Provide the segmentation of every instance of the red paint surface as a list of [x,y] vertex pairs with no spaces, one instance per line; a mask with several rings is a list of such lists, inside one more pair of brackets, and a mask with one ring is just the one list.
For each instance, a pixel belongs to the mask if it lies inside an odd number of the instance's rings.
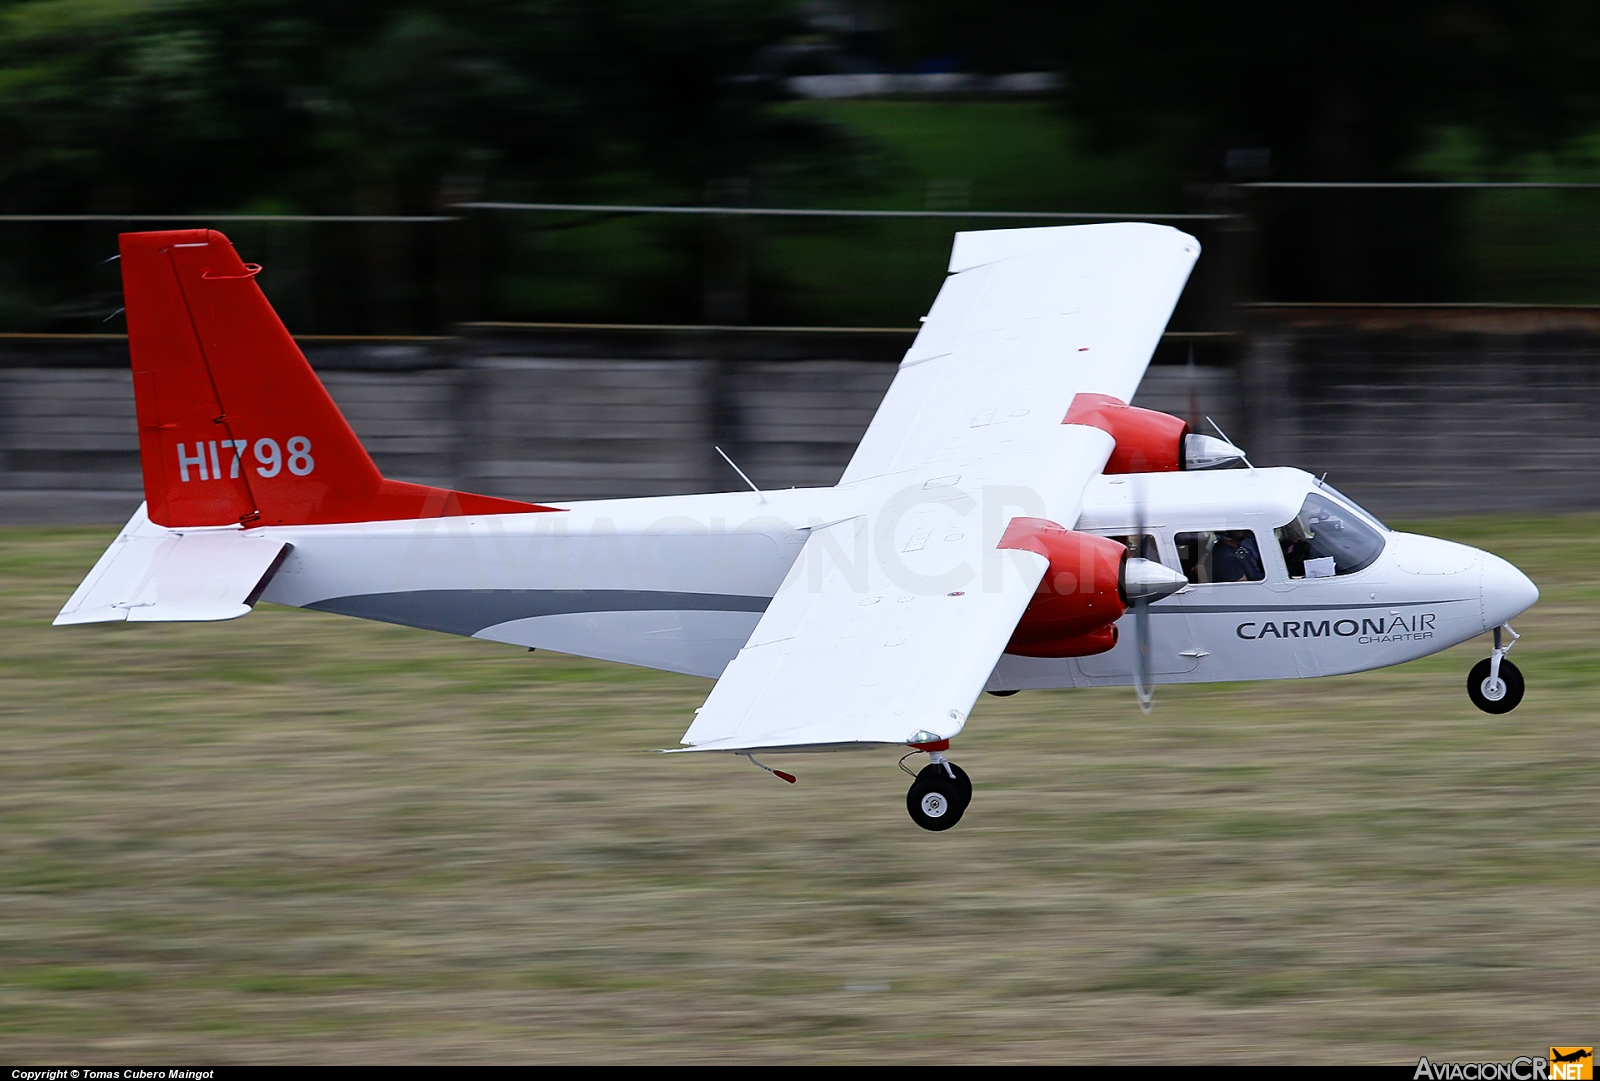
[[[164,526],[316,524],[545,511],[555,508],[384,479],[253,279],[259,267],[243,263],[226,237],[210,229],[122,234],[120,248],[145,490],[151,520]],[[298,438],[308,442],[310,471],[298,476],[288,467],[289,440]],[[263,439],[274,439],[284,463],[275,471],[255,458],[254,447]],[[189,481],[183,481],[180,444],[187,456],[203,454],[206,480],[198,464],[189,464]],[[234,477],[234,452],[229,439],[249,442]]]
[[1182,468],[1182,439],[1190,430],[1189,425],[1180,418],[1155,411],[1129,406],[1110,395],[1081,393],[1075,396],[1062,423],[1095,427],[1110,434],[1115,442],[1115,447],[1103,471],[1107,474],[1176,471]]
[[1008,644],[1006,652],[1015,655],[1054,659],[1089,656],[1107,652],[1115,647],[1119,639],[1119,630],[1114,624],[1080,635],[1063,638],[1050,638],[1020,642],[1014,640]]
[[1013,654],[1047,657],[1085,656],[1109,650],[1116,644],[1116,629],[1111,626],[1127,609],[1119,590],[1120,572],[1128,549],[1116,541],[1066,529],[1050,520],[1018,517],[1011,520],[997,548],[1033,551],[1050,562],[1005,651]]

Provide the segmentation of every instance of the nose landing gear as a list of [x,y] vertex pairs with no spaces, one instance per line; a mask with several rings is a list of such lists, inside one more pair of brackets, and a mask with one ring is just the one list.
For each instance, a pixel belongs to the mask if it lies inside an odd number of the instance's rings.
[[923,829],[936,832],[950,829],[959,822],[971,800],[972,788],[969,776],[959,767],[947,761],[941,751],[929,751],[931,762],[918,774],[908,791],[906,799],[908,812],[915,823]]
[[[1494,648],[1490,657],[1480,661],[1472,668],[1467,681],[1467,689],[1470,700],[1478,709],[1491,714],[1504,714],[1514,709],[1521,702],[1525,688],[1521,671],[1504,656],[1520,637],[1509,624],[1494,628]],[[1502,630],[1511,633],[1511,644],[1502,645]]]

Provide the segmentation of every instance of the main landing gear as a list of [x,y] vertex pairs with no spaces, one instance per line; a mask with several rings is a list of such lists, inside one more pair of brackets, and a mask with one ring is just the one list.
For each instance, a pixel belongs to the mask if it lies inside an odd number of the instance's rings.
[[[1491,714],[1504,714],[1514,709],[1522,700],[1525,688],[1521,671],[1504,656],[1520,637],[1508,624],[1494,628],[1494,648],[1490,657],[1480,661],[1472,668],[1467,681],[1467,689],[1470,700],[1478,709]],[[1502,630],[1511,634],[1511,643],[1502,646]]]
[[929,750],[931,762],[919,773],[907,792],[907,809],[913,821],[924,830],[941,831],[950,829],[959,822],[971,801],[972,789],[971,781],[964,770],[945,759],[941,750]]

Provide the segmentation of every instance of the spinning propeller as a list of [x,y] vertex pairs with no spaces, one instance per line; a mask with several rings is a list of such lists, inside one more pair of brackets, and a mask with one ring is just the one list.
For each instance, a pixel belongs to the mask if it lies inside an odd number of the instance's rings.
[[1187,586],[1187,577],[1155,561],[1145,558],[1147,531],[1147,515],[1141,476],[1135,473],[1131,478],[1131,493],[1134,506],[1136,554],[1131,554],[1125,562],[1123,572],[1123,592],[1135,615],[1136,654],[1134,660],[1134,674],[1136,697],[1141,713],[1148,715],[1153,709],[1153,667],[1150,604]]
[[[1149,595],[1142,594],[1129,596],[1134,605],[1137,652],[1134,665],[1136,699],[1142,714],[1147,715],[1153,710],[1153,695]],[[1144,556],[1147,532],[1147,517],[1142,478],[1136,475],[1133,482],[1133,495],[1135,506],[1136,535],[1140,559]]]
[[[1130,554],[1124,564],[1122,587],[1125,600],[1135,611],[1136,653],[1134,667],[1136,698],[1142,713],[1149,714],[1153,707],[1153,661],[1150,605],[1188,586],[1187,576],[1143,555],[1149,538],[1148,517],[1143,474],[1133,473],[1130,477],[1130,493],[1133,506],[1137,551]],[[1220,438],[1193,433],[1185,434],[1180,444],[1183,470],[1196,471],[1230,468],[1241,462],[1253,469],[1243,451],[1229,441],[1220,427],[1208,416],[1207,420]]]

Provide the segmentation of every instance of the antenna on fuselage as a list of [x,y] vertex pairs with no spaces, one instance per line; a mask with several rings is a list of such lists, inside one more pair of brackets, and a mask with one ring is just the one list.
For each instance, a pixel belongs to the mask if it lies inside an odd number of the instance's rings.
[[715,450],[760,498],[761,503],[767,502],[764,494],[745,473],[720,446],[714,446]]
[[[1216,431],[1221,439],[1233,446],[1237,447],[1215,421],[1208,415],[1205,419],[1208,424]],[[1242,450],[1240,450],[1240,459],[1244,461],[1253,473],[1254,467]]]

